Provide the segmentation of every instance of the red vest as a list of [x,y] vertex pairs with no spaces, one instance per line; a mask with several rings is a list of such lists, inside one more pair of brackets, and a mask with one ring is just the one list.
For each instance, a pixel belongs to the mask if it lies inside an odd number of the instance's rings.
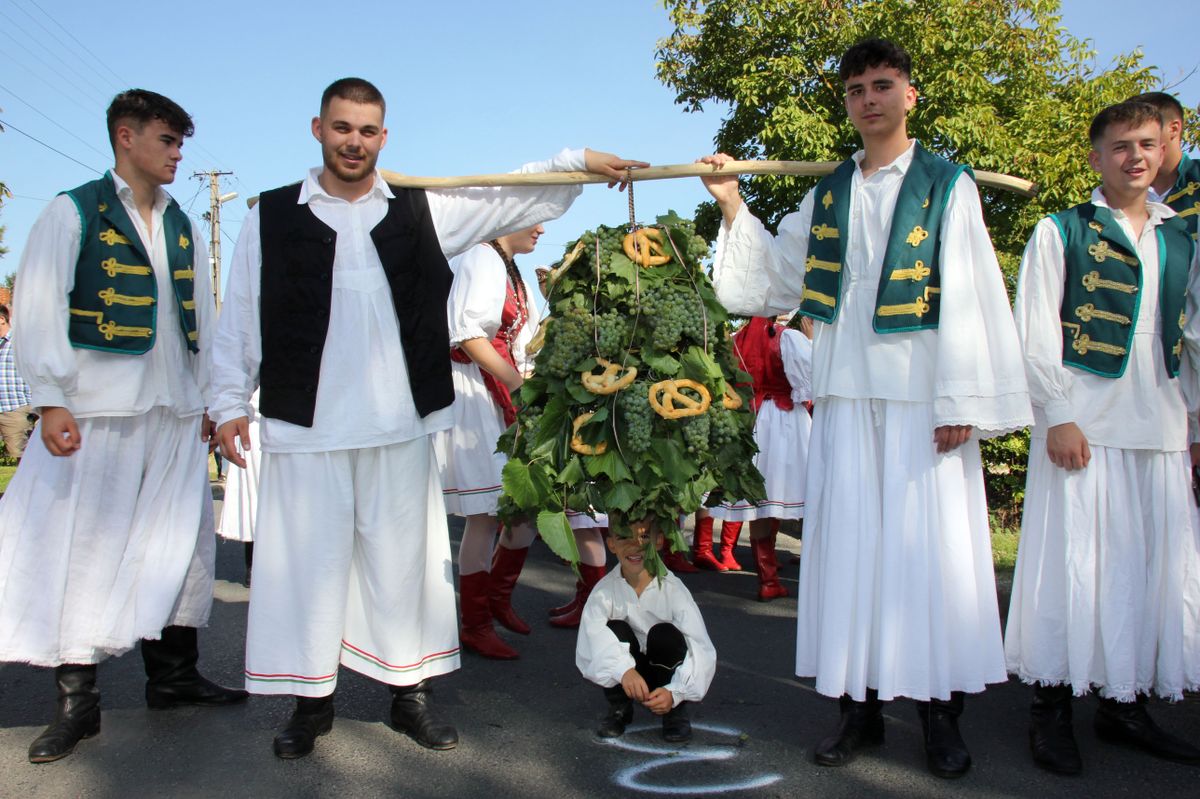
[[[512,352],[513,343],[527,319],[527,313],[522,295],[518,295],[513,286],[511,280],[506,280],[506,295],[502,311],[500,327],[491,342],[492,346],[501,357],[515,368],[515,358]],[[487,371],[480,368],[487,389],[502,411],[505,424],[510,425],[516,420],[516,411],[507,387]],[[461,363],[470,363],[471,359],[458,347],[452,347],[451,352],[451,360]]]
[[789,411],[793,409],[792,388],[786,377],[781,354],[781,336],[785,327],[771,319],[763,317],[753,317],[734,337],[733,342],[743,370],[751,376],[754,392],[753,407],[756,412],[767,399],[771,400],[782,410]]

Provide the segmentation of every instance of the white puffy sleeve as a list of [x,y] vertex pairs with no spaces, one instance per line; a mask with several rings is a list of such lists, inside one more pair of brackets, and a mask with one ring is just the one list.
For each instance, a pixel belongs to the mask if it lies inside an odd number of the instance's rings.
[[971,425],[982,439],[1000,435],[1028,426],[1033,420],[1020,348],[1003,277],[983,219],[981,203],[974,181],[962,174],[954,186],[942,221],[940,262],[941,282],[941,305],[934,382],[934,417],[936,425]]
[[213,349],[212,402],[209,416],[220,425],[244,415],[252,421],[257,417],[250,397],[258,387],[262,348],[260,320],[261,255],[259,206],[254,206],[244,219],[231,263],[221,315],[218,321]]
[[792,389],[792,401],[796,404],[812,400],[812,343],[802,332],[790,328],[783,331],[781,341],[781,353],[785,374]]
[[1065,252],[1062,239],[1054,220],[1048,217],[1038,223],[1023,255],[1015,304],[1015,319],[1026,371],[1031,399],[1044,413],[1048,427],[1074,421],[1071,399],[1074,377],[1062,360],[1063,336],[1060,309],[1063,297],[1065,278]]
[[743,203],[731,224],[722,223],[717,237],[713,282],[719,300],[730,312],[751,316],[770,316],[794,310],[800,303],[805,273],[804,264],[806,258],[813,204],[813,192],[809,191],[798,211],[785,217],[780,224],[778,236],[772,236]]
[[1190,271],[1185,311],[1187,321],[1183,333],[1184,346],[1180,366],[1179,378],[1188,413],[1188,444],[1200,442],[1200,421],[1197,417],[1200,412],[1200,245],[1194,249],[1194,256]]
[[78,378],[77,357],[68,337],[69,295],[74,286],[75,268],[81,248],[82,221],[75,204],[68,195],[60,195],[51,201],[39,216],[30,232],[19,266],[19,287],[14,300],[14,316],[19,322],[14,328],[14,357],[18,370],[30,389],[33,408],[65,407],[71,410],[66,397],[76,393]]
[[[502,187],[478,187],[442,190],[428,190],[426,194],[435,228],[443,252],[448,258],[463,252],[472,246],[562,216],[581,192],[582,186]],[[522,173],[561,171],[581,171],[586,169],[585,151],[565,149],[551,159],[526,164],[515,171]]]
[[506,295],[507,274],[502,258],[487,244],[479,244],[454,259],[451,265],[454,276],[447,307],[450,343],[456,345],[465,340],[477,338],[493,339],[499,329]]
[[675,706],[683,701],[698,702],[704,698],[715,674],[717,659],[716,651],[709,637],[699,608],[682,582],[676,579],[669,585],[672,614],[672,623],[683,634],[687,644],[687,653],[682,663],[676,670],[670,682],[664,687],[672,693]]
[[[620,641],[607,625],[608,621],[613,618],[613,572],[597,583],[585,604],[578,633],[576,648],[576,665],[586,679],[603,687],[612,687],[620,684],[623,676],[628,670],[636,667],[636,662],[626,643]],[[617,568],[616,579],[622,579]]]
[[206,408],[210,406],[213,398],[211,377],[213,344],[215,336],[216,313],[209,257],[205,235],[192,219],[192,241],[195,248],[193,262],[196,266],[193,297],[195,304],[195,314],[198,336],[197,345],[198,353],[191,361],[193,377],[200,392]]

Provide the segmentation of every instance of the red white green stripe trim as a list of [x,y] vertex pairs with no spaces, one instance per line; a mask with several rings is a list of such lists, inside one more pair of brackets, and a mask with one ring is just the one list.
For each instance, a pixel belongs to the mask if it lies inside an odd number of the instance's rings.
[[317,677],[282,673],[277,674],[267,673],[257,673],[248,670],[244,672],[247,680],[257,682],[294,682],[311,685],[325,684],[336,679],[337,672],[324,676]]
[[502,485],[496,485],[489,487],[466,489],[444,488],[442,492],[444,496],[448,495],[455,496],[471,496],[489,493],[498,492],[502,490]]
[[374,655],[354,646],[343,639],[342,644],[342,650],[369,662],[374,666],[395,673],[403,673],[419,669],[429,663],[458,656],[460,651],[459,647],[427,655],[412,664],[402,665],[391,664]]
[[721,503],[720,508],[730,510],[745,510],[757,508],[766,508],[770,507],[779,508],[801,508],[805,507],[805,501],[789,503],[778,501],[766,500],[758,503],[752,503],[740,502],[732,504],[726,503]]

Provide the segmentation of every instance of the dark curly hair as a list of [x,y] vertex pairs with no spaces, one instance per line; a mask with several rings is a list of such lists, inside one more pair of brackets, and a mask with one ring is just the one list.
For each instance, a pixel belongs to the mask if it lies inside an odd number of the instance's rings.
[[184,137],[190,137],[194,132],[194,125],[191,116],[175,102],[160,94],[142,89],[130,89],[115,96],[107,110],[107,121],[110,143],[115,148],[115,139],[117,127],[122,123],[132,123],[139,132],[146,123],[156,119],[163,121],[169,128]]

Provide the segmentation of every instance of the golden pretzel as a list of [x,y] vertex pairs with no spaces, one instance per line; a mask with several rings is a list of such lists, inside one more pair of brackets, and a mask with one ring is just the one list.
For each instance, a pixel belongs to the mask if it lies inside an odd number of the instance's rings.
[[[655,383],[649,388],[648,397],[649,403],[660,416],[667,419],[675,419],[701,415],[707,411],[711,403],[711,394],[703,384],[689,379],[670,379]],[[700,394],[700,400],[691,398],[680,391],[684,388],[689,388]],[[683,407],[674,407],[677,402]]]
[[599,455],[605,453],[607,449],[607,442],[601,442],[595,446],[586,444],[581,438],[578,433],[579,429],[591,419],[595,412],[587,412],[576,418],[573,423],[573,434],[570,444],[570,448],[577,453],[588,455]]
[[727,382],[725,386],[725,391],[722,400],[723,407],[727,409],[734,410],[738,409],[743,405],[743,401],[740,395],[736,392],[731,384]]
[[598,356],[595,361],[605,369],[601,374],[584,373],[581,378],[582,385],[592,394],[607,395],[616,393],[633,382],[637,375],[637,369],[631,366],[625,369],[624,375],[619,377],[622,367]]
[[653,228],[640,228],[634,233],[630,233],[625,236],[623,242],[623,249],[627,257],[632,261],[646,267],[658,266],[671,261],[671,256],[663,252],[661,240],[661,232]]

